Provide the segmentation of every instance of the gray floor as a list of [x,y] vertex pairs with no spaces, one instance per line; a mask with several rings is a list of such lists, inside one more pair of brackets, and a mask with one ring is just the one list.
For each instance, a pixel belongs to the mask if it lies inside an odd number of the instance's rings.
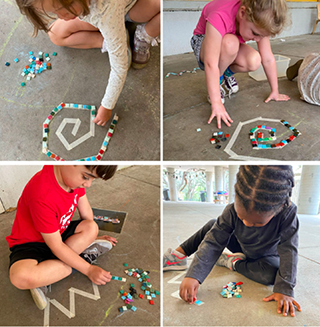
[[[257,121],[242,127],[239,136],[231,149],[238,155],[256,158],[264,158],[276,160],[319,160],[320,154],[317,144],[320,133],[319,107],[301,101],[296,81],[291,82],[284,78],[279,78],[279,86],[280,92],[289,95],[291,99],[289,102],[271,102],[265,105],[264,101],[270,93],[270,88],[267,81],[257,82],[244,73],[235,75],[239,85],[239,92],[226,99],[225,107],[234,122],[229,129],[223,122],[221,130],[225,133],[229,133],[231,138],[239,123],[258,117],[287,120],[292,126],[296,126],[302,135],[282,149],[278,150],[253,150],[248,135],[250,129],[258,125]],[[164,127],[163,138],[164,160],[232,160],[224,150],[228,142],[221,142],[221,149],[215,149],[215,145],[211,145],[210,140],[213,131],[218,131],[215,119],[210,125],[206,124],[212,111],[210,105],[207,101],[207,95],[204,72],[198,70],[196,74],[185,73],[181,76],[170,76],[164,79]],[[309,53],[318,51],[316,45],[320,40],[320,34],[284,38],[284,42],[279,39],[271,42],[273,53],[283,55],[291,58],[291,64]],[[178,73],[183,70],[191,70],[198,66],[193,53],[164,57],[164,76],[170,72]],[[287,137],[292,134],[279,123],[269,123],[277,129],[278,133]],[[197,132],[197,128],[201,128],[201,132]],[[268,124],[260,120],[261,124]]]
[[[2,1],[2,9],[0,13],[1,28],[0,35],[0,57],[1,61],[0,70],[1,77],[0,82],[0,136],[1,160],[53,160],[42,154],[42,124],[54,108],[62,102],[83,104],[99,106],[107,85],[110,69],[108,54],[101,54],[100,49],[82,50],[59,47],[52,44],[46,34],[41,32],[35,39],[31,37],[33,29],[30,23],[22,17],[13,0]],[[102,160],[160,160],[160,47],[151,47],[151,59],[148,65],[142,70],[129,70],[124,88],[114,110],[119,116],[119,121],[109,147]],[[89,156],[97,155],[108,129],[110,122],[104,127],[96,126],[94,137],[68,152],[55,136],[55,127],[50,125],[49,149],[56,151],[58,155],[67,160],[74,160]],[[29,51],[36,53],[40,51],[46,52],[51,55],[52,70],[43,72],[34,79],[28,82],[24,88],[19,85],[25,79],[20,75],[25,65],[29,64]],[[78,109],[78,116],[83,121],[77,134],[78,138],[87,132],[89,119]],[[68,117],[68,110],[64,109],[52,122]],[[63,133],[70,143],[74,140],[66,128]],[[12,64],[8,67],[3,64],[7,61]],[[13,62],[16,57],[21,60],[17,63]],[[141,122],[148,127],[141,129]],[[53,51],[58,53],[57,57],[52,56]]]
[[[295,317],[278,315],[276,302],[262,302],[263,298],[272,294],[272,286],[265,286],[252,281],[235,272],[230,271],[223,267],[215,267],[200,287],[197,298],[205,303],[201,306],[189,305],[181,300],[175,298],[170,295],[179,289],[179,284],[170,282],[180,274],[176,282],[181,282],[183,278],[182,272],[163,272],[163,322],[165,326],[291,326],[318,326],[320,321],[320,314],[318,309],[320,304],[320,294],[313,290],[320,281],[320,216],[299,215],[300,225],[300,238],[297,283],[295,290],[295,298],[302,307],[302,312],[297,312]],[[178,203],[164,202],[163,213],[163,251],[170,247],[175,248],[182,242],[200,228],[209,220],[218,216],[225,206],[205,203]],[[243,282],[242,289],[242,299],[233,298],[229,299],[223,298],[220,294],[222,287],[230,281]],[[188,260],[189,265],[192,260]]]
[[[92,207],[128,212],[128,216],[122,230],[121,234],[114,234],[100,231],[100,234],[109,234],[117,238],[118,244],[111,251],[98,259],[98,265],[117,276],[127,277],[127,282],[112,281],[104,286],[98,286],[101,299],[97,301],[75,294],[75,317],[70,319],[51,303],[47,318],[45,312],[36,308],[29,291],[22,291],[15,288],[10,282],[8,275],[8,263],[9,251],[5,236],[10,234],[15,212],[7,213],[0,215],[0,263],[1,277],[0,286],[2,298],[0,308],[0,325],[21,326],[43,326],[46,321],[52,326],[129,326],[133,325],[160,326],[160,295],[155,300],[155,305],[150,305],[146,298],[135,300],[134,304],[137,308],[137,312],[129,311],[121,313],[117,310],[123,303],[118,293],[121,288],[128,290],[131,283],[135,283],[137,290],[140,284],[135,278],[126,276],[123,264],[127,262],[130,268],[140,268],[150,271],[150,281],[154,288],[160,290],[160,205],[159,166],[135,166],[119,171],[111,181],[96,180],[87,191],[88,198]],[[47,295],[50,299],[54,299],[67,309],[69,309],[69,291],[71,287],[93,294],[92,282],[85,276],[78,272],[51,286],[52,290]]]

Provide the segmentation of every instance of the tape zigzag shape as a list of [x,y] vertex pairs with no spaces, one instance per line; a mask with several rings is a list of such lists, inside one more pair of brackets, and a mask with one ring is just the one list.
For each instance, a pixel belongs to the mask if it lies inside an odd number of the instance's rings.
[[64,314],[69,318],[71,318],[75,317],[75,294],[77,294],[83,297],[85,297],[95,301],[101,299],[98,287],[96,284],[92,283],[93,289],[93,294],[72,287],[68,290],[69,292],[69,310],[65,307],[55,299],[51,299],[47,297],[48,303],[48,304],[44,311],[44,322],[43,326],[46,327],[50,326],[49,325],[50,319],[50,307],[51,303],[53,305]]

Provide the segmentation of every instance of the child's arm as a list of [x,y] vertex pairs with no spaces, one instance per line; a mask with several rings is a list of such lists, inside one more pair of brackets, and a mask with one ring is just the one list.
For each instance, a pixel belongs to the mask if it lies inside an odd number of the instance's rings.
[[46,243],[51,250],[53,254],[57,257],[63,262],[69,266],[79,271],[85,275],[94,283],[98,285],[103,285],[111,280],[111,276],[110,272],[108,272],[97,266],[91,265],[80,257],[77,253],[72,250],[69,246],[62,242],[61,236],[59,231],[49,234],[41,233],[41,234]]
[[202,44],[201,51],[201,56],[203,60],[205,67],[205,72],[207,88],[211,102],[212,113],[209,119],[208,123],[209,125],[214,117],[218,118],[217,119],[217,125],[220,130],[221,126],[221,120],[223,120],[228,127],[231,126],[229,122],[233,122],[221,101],[220,88],[220,71],[218,66],[220,57],[222,37],[220,33],[207,21],[206,28],[205,37]]
[[187,272],[186,276],[180,286],[180,297],[186,301],[186,302],[193,303],[196,297],[199,285],[203,282],[212,269],[214,265],[223,251],[227,244],[231,234],[234,230],[234,221],[236,213],[235,212],[232,205],[228,205],[225,209],[221,216],[220,215],[212,228],[206,234],[202,242],[194,256],[193,260]]
[[93,220],[93,212],[89,202],[86,194],[79,198],[77,208],[81,219],[88,220]]
[[107,109],[111,117],[111,111],[115,106],[122,90],[126,79],[128,68],[128,58],[127,47],[126,32],[124,20],[120,13],[113,12],[118,8],[113,8],[109,5],[103,16],[98,23],[98,27],[104,39],[109,58],[110,66],[111,70],[110,71],[109,78],[104,97],[101,102],[101,107]]
[[298,255],[298,238],[299,222],[296,215],[297,207],[292,204],[290,207],[283,211],[282,216],[278,217],[281,219],[280,232],[280,241],[277,248],[280,259],[280,264],[276,276],[272,295],[263,299],[265,301],[277,301],[278,305],[277,310],[279,314],[283,309],[283,315],[286,316],[289,310],[292,316],[296,315],[294,307],[295,305],[300,312],[301,310],[299,303],[294,300],[294,289],[296,282]]
[[[77,208],[81,219],[88,220],[93,220],[93,212],[91,206],[89,202],[86,194],[80,198],[78,202]],[[115,246],[117,242],[116,238],[106,235],[101,235],[103,236],[98,236],[97,239],[104,239],[111,242],[113,246]]]
[[291,98],[284,94],[279,94],[278,85],[277,71],[275,59],[271,48],[270,41],[268,37],[264,37],[257,43],[259,51],[261,58],[262,64],[271,88],[271,93],[265,101],[267,103],[272,100],[279,101],[287,101]]

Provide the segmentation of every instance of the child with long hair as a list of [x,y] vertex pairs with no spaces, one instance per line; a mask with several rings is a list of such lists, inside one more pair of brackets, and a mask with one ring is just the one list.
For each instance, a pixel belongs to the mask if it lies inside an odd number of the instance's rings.
[[[226,92],[222,85],[224,85],[229,94],[238,92],[239,87],[233,75],[239,72],[249,72],[258,69],[261,63],[264,69],[271,88],[271,93],[265,101],[266,103],[272,100],[279,101],[288,101],[289,97],[283,94],[279,94],[275,59],[271,49],[269,38],[279,34],[285,25],[286,21],[287,8],[285,0],[213,0],[204,7],[198,23],[194,31],[191,43],[200,68],[205,71],[208,98],[212,112],[208,122],[209,124],[216,116],[218,128],[221,128],[221,119],[228,126],[233,122],[224,106]],[[244,42],[256,40],[259,52],[255,50]]]
[[[199,286],[209,274],[214,265],[223,266],[235,271],[256,282],[266,285],[274,285],[273,294],[263,299],[265,301],[278,301],[277,311],[285,316],[290,312],[291,316],[295,316],[295,307],[301,312],[300,304],[294,299],[294,289],[296,282],[296,278],[298,255],[298,236],[299,222],[296,214],[297,208],[290,200],[294,183],[294,176],[291,166],[240,166],[235,187],[235,201],[226,207],[222,214],[216,219],[211,220],[197,232],[174,250],[168,249],[163,258],[163,271],[174,270],[183,270],[187,268],[187,257],[195,253],[194,258],[180,287],[180,297],[187,302],[193,303],[196,298]],[[226,246],[233,254],[222,253]]]
[[[150,45],[156,45],[160,30],[160,0],[16,0],[22,14],[26,15],[34,27],[34,36],[41,30],[47,32],[52,42],[57,45],[81,49],[101,48],[101,52],[108,52],[111,70],[107,87],[96,117],[93,121],[98,125],[105,125],[112,115],[112,110],[115,106],[124,85],[131,60],[133,68],[142,69],[150,59]],[[134,38],[134,49],[131,55],[129,35],[125,28],[125,21],[141,23],[145,23],[137,27]],[[50,15],[58,16],[57,20],[49,27]]]

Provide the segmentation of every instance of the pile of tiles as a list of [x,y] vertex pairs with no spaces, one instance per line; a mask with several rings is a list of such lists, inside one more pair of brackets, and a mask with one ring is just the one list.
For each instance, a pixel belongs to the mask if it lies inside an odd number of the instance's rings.
[[[31,78],[35,78],[37,74],[39,74],[46,70],[51,70],[52,68],[51,63],[48,62],[51,60],[48,53],[39,52],[37,57],[34,56],[32,50],[31,52],[30,50],[29,55],[30,53],[29,64],[25,66],[21,74],[22,77],[27,76],[26,80],[31,80]],[[23,83],[22,81],[21,86],[25,86],[25,85],[24,81]],[[16,57],[15,62],[18,62],[18,59]],[[53,55],[57,55],[54,51]],[[47,63],[43,61],[46,59]]]
[[215,148],[218,149],[222,148],[220,147],[222,146],[217,143],[224,142],[225,142],[230,135],[229,134],[225,134],[221,131],[219,132],[214,132],[211,139],[210,140],[211,144],[216,144]]
[[[154,300],[158,294],[160,295],[159,291],[155,290],[150,282],[150,279],[148,275],[151,272],[142,270],[141,268],[134,268],[125,270],[125,272],[128,276],[136,278],[141,283],[140,290],[140,295],[135,287],[135,284],[131,283],[130,286],[129,291],[125,292],[124,290],[120,290],[121,299],[123,300],[125,305],[118,308],[119,312],[123,312],[129,310],[136,311],[137,309],[133,304],[134,300],[142,299],[146,296],[147,299],[151,305],[155,305]],[[125,264],[123,265],[126,267],[129,265]]]
[[241,282],[235,283],[237,282],[230,282],[226,285],[224,286],[222,291],[220,294],[225,298],[231,298],[234,296],[238,298],[242,298],[241,297],[240,293],[242,292],[241,285],[244,283],[240,281]]

